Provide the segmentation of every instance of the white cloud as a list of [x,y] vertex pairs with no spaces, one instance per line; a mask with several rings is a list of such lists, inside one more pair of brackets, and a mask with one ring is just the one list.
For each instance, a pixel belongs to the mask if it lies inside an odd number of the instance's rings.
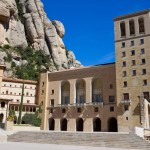
[[113,60],[115,57],[115,53],[113,52],[111,52],[107,54],[100,58],[99,63],[106,63]]

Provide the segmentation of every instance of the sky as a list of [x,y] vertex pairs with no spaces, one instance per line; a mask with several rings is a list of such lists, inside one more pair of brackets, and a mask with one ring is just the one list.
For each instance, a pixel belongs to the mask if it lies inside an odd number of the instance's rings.
[[67,49],[71,50],[75,53],[76,59],[80,61],[84,66],[88,66],[113,62],[115,61],[115,56],[114,33],[114,25],[113,18],[119,16],[130,13],[150,8],[150,0],[41,0],[44,4],[44,8],[50,20],[59,20],[64,24],[66,33],[63,40]]

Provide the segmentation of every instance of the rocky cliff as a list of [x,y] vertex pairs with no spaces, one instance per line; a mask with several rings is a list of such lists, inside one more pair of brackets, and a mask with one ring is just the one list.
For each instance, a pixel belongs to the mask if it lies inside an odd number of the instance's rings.
[[[62,23],[61,22],[56,20],[52,21],[49,20],[43,8],[43,3],[39,0],[0,0],[0,46],[9,45],[12,47],[16,47],[22,49],[22,48],[31,47],[36,51],[41,50],[47,55],[48,55],[52,62],[56,66],[58,66],[58,69],[64,69],[72,67],[79,67],[81,66],[80,62],[76,60],[74,53],[71,51],[66,50],[65,44],[64,43],[62,39],[65,33],[65,29]],[[2,55],[0,54],[1,56],[0,61],[3,61]],[[3,55],[4,56],[4,52],[1,52]]]

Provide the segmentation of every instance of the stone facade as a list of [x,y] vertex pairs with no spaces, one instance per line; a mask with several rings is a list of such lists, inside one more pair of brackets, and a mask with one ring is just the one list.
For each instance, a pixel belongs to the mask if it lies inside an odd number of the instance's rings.
[[94,66],[90,67],[86,67],[78,69],[74,69],[66,71],[62,71],[53,73],[41,73],[40,77],[39,90],[39,104],[43,104],[43,110],[44,110],[42,118],[43,118],[42,123],[41,129],[45,130],[66,131],[83,131],[87,132],[100,131],[110,131],[117,130],[117,123],[116,119],[117,115],[116,100],[116,91],[115,64],[108,64],[106,65]]
[[[38,88],[37,84],[38,85],[36,81],[22,80],[21,79],[5,78],[3,75],[3,71],[5,67],[6,66],[0,66],[0,115],[2,115],[0,122],[3,123],[5,123],[8,115],[8,111],[11,110],[15,110],[17,119],[19,115],[19,108],[21,100],[22,90],[23,82],[24,84],[24,91],[23,102],[23,106],[22,117],[27,113],[35,113],[38,106],[37,103],[38,98],[37,96]],[[13,122],[15,123],[18,121],[16,120]],[[24,123],[26,122],[21,122]]]
[[[143,11],[115,18],[114,20],[115,26],[115,36],[116,58],[116,80],[117,90],[116,88],[117,94],[117,107],[118,105],[117,114],[119,131],[127,131],[131,130],[136,126],[144,126],[144,123],[146,120],[141,111],[141,105],[145,105],[140,102],[144,99],[149,100],[150,84],[150,44],[149,46],[150,40],[150,10],[145,10],[147,11]],[[149,126],[146,127],[149,128]]]

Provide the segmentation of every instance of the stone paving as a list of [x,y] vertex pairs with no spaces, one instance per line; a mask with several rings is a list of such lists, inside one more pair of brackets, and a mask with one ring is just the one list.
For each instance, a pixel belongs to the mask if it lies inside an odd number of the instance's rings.
[[[95,147],[79,146],[58,145],[44,144],[28,143],[19,143],[7,142],[3,142],[1,143],[0,144],[0,149],[3,150],[35,150],[33,149],[40,150],[49,150],[47,149],[52,150],[126,150],[128,149],[114,148],[99,147]],[[136,149],[131,149],[134,150]]]

